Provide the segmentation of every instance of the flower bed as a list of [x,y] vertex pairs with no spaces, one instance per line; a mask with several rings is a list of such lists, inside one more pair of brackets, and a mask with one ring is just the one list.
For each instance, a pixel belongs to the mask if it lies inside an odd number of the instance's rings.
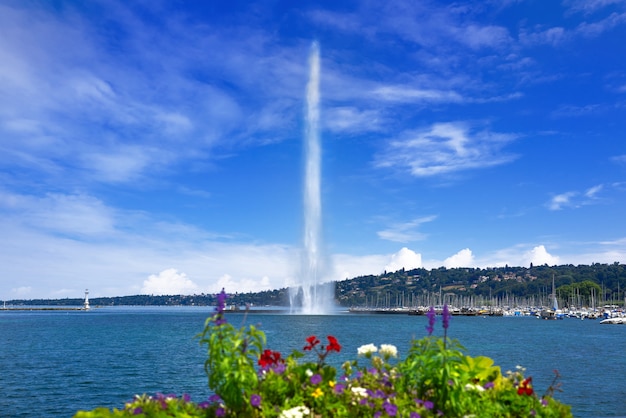
[[342,350],[340,343],[332,334],[321,339],[313,335],[307,338],[302,352],[296,351],[285,357],[280,353],[267,348],[265,334],[252,325],[236,328],[226,321],[224,314],[226,294],[221,292],[215,314],[206,320],[204,331],[199,335],[201,344],[206,345],[208,357],[205,364],[209,388],[215,393],[206,402],[194,403],[185,395],[179,398],[174,395],[137,396],[122,409],[99,408],[92,411],[78,411],[75,418],[136,416],[153,417],[276,417],[284,418],[315,417],[403,417],[411,418],[444,417],[571,417],[570,407],[552,398],[557,386],[558,374],[555,370],[555,380],[543,396],[537,396],[530,377],[526,377],[522,367],[503,374],[490,358],[468,356],[458,342],[447,337],[450,315],[446,305],[441,315],[444,337],[433,337],[437,317],[432,307],[428,313],[427,337],[414,341],[404,359],[399,359],[396,346],[366,344],[357,349],[357,359],[345,362],[339,370],[327,363],[327,357]]

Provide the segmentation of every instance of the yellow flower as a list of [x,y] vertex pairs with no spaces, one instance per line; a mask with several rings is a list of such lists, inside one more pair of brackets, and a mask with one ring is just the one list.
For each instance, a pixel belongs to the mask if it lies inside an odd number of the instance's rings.
[[334,388],[335,384],[336,384],[335,381],[329,381],[328,383],[331,388]]
[[317,398],[323,395],[323,392],[319,387],[315,389],[315,390],[312,394],[313,397],[316,398]]

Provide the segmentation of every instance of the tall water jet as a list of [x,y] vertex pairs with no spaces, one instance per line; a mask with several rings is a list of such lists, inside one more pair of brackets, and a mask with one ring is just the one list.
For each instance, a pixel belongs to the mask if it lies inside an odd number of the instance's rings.
[[304,216],[303,246],[301,260],[301,270],[299,276],[299,285],[292,291],[291,298],[293,310],[295,299],[301,299],[301,312],[305,314],[323,314],[329,312],[333,304],[334,287],[332,283],[323,283],[324,263],[324,257],[322,253],[322,238],[321,217],[322,213],[321,196],[321,144],[319,131],[320,113],[319,107],[320,99],[319,85],[320,81],[320,55],[318,43],[313,43],[309,58],[309,79],[306,91],[306,102],[304,146],[304,159],[305,163],[303,204]]

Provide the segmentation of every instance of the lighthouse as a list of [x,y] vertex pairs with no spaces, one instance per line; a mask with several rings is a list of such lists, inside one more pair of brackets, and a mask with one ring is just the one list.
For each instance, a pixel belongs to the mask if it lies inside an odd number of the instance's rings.
[[85,291],[85,297],[83,307],[84,310],[89,310],[90,308],[88,297],[89,292],[87,288]]

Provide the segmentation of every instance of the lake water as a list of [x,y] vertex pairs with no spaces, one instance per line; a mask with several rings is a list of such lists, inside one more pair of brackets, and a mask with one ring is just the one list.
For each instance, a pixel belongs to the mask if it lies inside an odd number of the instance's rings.
[[[71,417],[78,409],[92,409],[98,406],[121,407],[137,393],[189,393],[197,403],[210,396],[203,368],[205,350],[195,337],[202,330],[205,319],[214,311],[208,307],[115,307],[93,309],[89,311],[0,311],[0,417]],[[560,372],[563,392],[556,394],[556,398],[571,405],[575,417],[626,417],[626,325],[600,325],[599,321],[567,319],[560,321],[544,321],[529,317],[453,317],[448,336],[459,340],[471,355],[485,355],[493,358],[503,371],[515,369],[517,364],[525,367],[538,393],[542,394],[552,381],[554,368]],[[397,345],[401,357],[407,350],[411,338],[425,336],[426,317],[402,315],[370,315],[342,314],[323,316],[306,316],[256,313],[248,316],[234,312],[226,318],[238,327],[243,322],[258,325],[266,334],[269,348],[288,354],[294,349],[302,350],[307,336],[315,334],[325,341],[325,335],[335,335],[343,346],[341,354],[333,357],[337,363],[356,357],[357,347],[368,343]],[[439,323],[434,335],[442,334]]]

